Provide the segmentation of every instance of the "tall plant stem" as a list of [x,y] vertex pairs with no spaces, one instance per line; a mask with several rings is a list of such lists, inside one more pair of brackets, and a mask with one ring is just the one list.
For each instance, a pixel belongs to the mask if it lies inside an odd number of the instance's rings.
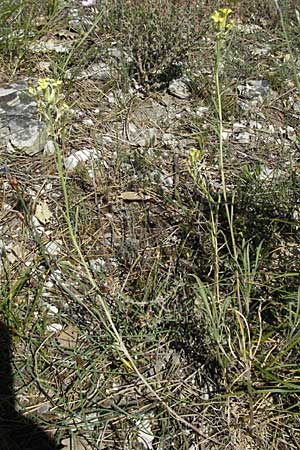
[[[234,213],[233,208],[233,202],[231,208],[229,207],[227,193],[226,180],[224,168],[224,157],[223,124],[223,114],[222,95],[220,79],[220,70],[223,42],[222,35],[217,36],[216,51],[215,76],[216,94],[217,99],[216,103],[218,119],[219,155],[219,168],[221,177],[222,193],[224,201],[227,220],[229,225],[231,242],[231,251],[233,255],[235,263],[236,294],[239,307],[242,312],[242,308],[240,294],[239,272],[238,267],[239,266],[238,259],[238,255],[234,232],[233,217]],[[219,278],[218,273],[220,269],[216,268],[217,278]],[[218,245],[217,234],[216,236],[216,245]],[[217,257],[216,266],[218,263],[219,257]],[[217,281],[215,275],[215,281]]]

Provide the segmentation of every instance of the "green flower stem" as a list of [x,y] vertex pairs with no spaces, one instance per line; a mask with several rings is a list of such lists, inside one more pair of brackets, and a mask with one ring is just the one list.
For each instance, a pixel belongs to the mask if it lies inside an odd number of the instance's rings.
[[[226,179],[224,169],[224,152],[223,129],[222,97],[220,78],[220,71],[222,56],[222,51],[224,38],[227,31],[221,31],[217,34],[216,47],[215,77],[216,95],[216,106],[218,118],[219,156],[219,168],[221,177],[222,193],[224,199],[226,215],[230,231],[232,254],[235,264],[235,270],[236,292],[237,300],[240,311],[242,311],[239,276],[239,267],[237,247],[235,239],[233,219],[234,215],[233,206],[233,201],[231,208],[229,207],[227,194]],[[219,295],[219,288],[216,287],[219,285],[219,265],[217,229],[217,219],[214,223],[214,231],[215,241],[214,245],[215,249],[215,282],[217,285],[215,288],[216,295],[217,300],[220,300]],[[224,29],[226,30],[226,27],[224,23]]]

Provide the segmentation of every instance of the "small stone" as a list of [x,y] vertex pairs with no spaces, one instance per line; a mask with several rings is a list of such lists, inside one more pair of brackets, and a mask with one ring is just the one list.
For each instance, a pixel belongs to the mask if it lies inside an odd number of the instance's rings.
[[228,140],[232,134],[232,132],[227,130],[223,130],[222,133],[222,139],[224,140]]
[[169,93],[178,98],[183,99],[187,99],[191,96],[191,92],[188,86],[185,78],[179,78],[181,79],[172,80],[174,81],[170,82],[168,90],[169,90]]
[[163,134],[161,139],[163,144],[170,147],[173,147],[177,145],[178,141],[176,138],[176,136],[170,133],[163,133]]
[[97,258],[99,259],[90,260],[89,262],[92,269],[97,272],[101,272],[105,269],[106,263],[104,259],[102,258]]
[[58,314],[59,310],[58,309],[55,305],[52,305],[48,303],[46,303],[45,306],[46,307],[48,311],[48,315],[51,316]]
[[85,162],[89,160],[95,160],[99,159],[99,154],[96,149],[90,148],[92,149],[88,149],[80,150],[69,156],[65,159],[64,163],[67,170],[74,170],[80,162]]
[[33,215],[32,218],[32,224],[34,227],[35,232],[39,234],[39,235],[43,235],[45,232],[45,230],[43,226],[35,215]]
[[259,97],[264,97],[268,95],[270,91],[269,82],[266,80],[248,80],[245,85],[240,85],[236,88],[241,96],[246,99],[251,100],[257,99]]
[[95,6],[96,4],[96,0],[82,0],[82,6],[87,7]]
[[52,39],[47,40],[49,41],[45,41],[35,42],[30,45],[29,48],[33,53],[45,53],[52,52],[52,51],[56,53],[67,53],[70,51],[72,43],[70,42],[66,42],[62,43],[61,41]]
[[116,97],[114,93],[113,92],[109,92],[111,93],[108,93],[107,98],[107,100],[110,105],[114,105],[116,102]]
[[248,144],[250,141],[251,136],[249,132],[245,131],[243,132],[237,133],[237,135],[235,137],[235,141],[240,143],[243,144]]
[[250,128],[260,130],[263,128],[263,125],[259,122],[255,120],[250,120],[249,124]]
[[54,324],[48,325],[46,326],[46,330],[49,332],[53,332],[55,333],[60,332],[63,328],[63,326],[62,325],[57,323],[52,323]]
[[47,402],[43,404],[38,407],[37,412],[39,414],[43,414],[47,413],[50,409],[51,407],[50,403]]
[[198,117],[202,117],[209,112],[209,108],[207,107],[198,107],[195,112],[195,113]]
[[51,241],[46,244],[46,249],[51,256],[55,256],[59,255],[61,251],[62,242],[61,240],[57,240],[55,241]]
[[92,119],[90,118],[87,118],[83,119],[82,123],[87,126],[94,126],[94,123]]
[[54,143],[53,140],[48,140],[45,145],[44,148],[44,155],[48,156],[57,154],[56,153],[56,148]]
[[80,73],[77,77],[77,79],[88,79],[100,81],[109,81],[112,77],[112,69],[110,66],[103,62],[96,62],[98,63],[93,63],[90,65]]
[[274,177],[275,171],[274,169],[267,166],[263,166],[260,171],[259,176],[258,178],[262,181],[264,181],[272,179]]

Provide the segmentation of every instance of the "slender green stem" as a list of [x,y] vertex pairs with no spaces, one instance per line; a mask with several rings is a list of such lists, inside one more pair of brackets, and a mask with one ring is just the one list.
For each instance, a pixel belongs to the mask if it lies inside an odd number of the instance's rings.
[[218,125],[219,141],[219,166],[220,170],[222,187],[223,195],[225,201],[225,205],[227,205],[226,180],[225,179],[224,168],[223,145],[223,124],[222,101],[222,96],[220,84],[220,69],[221,57],[222,43],[221,38],[217,38],[216,53],[215,78],[216,89],[217,103]]
[[216,50],[215,77],[216,93],[217,100],[216,105],[217,105],[218,123],[219,145],[219,166],[221,178],[222,192],[224,200],[227,219],[230,231],[232,249],[235,265],[236,291],[240,311],[242,306],[240,296],[240,292],[238,255],[233,224],[233,204],[230,210],[228,203],[226,180],[224,166],[224,152],[223,129],[222,96],[220,78],[220,69],[222,52],[223,42],[222,33],[217,37]]

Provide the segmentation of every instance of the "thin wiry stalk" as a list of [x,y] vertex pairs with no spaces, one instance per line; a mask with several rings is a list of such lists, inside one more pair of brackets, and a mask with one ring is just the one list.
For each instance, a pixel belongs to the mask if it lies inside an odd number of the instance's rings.
[[[231,208],[229,207],[228,202],[226,180],[224,169],[224,150],[223,129],[222,94],[220,80],[220,68],[222,56],[223,40],[222,35],[217,36],[216,49],[215,77],[216,93],[216,103],[218,119],[218,128],[219,150],[219,168],[221,177],[222,193],[224,199],[225,209],[231,237],[231,246],[233,253],[236,269],[235,276],[236,280],[236,291],[239,309],[242,311],[242,307],[240,295],[240,286],[238,266],[239,268],[237,247],[235,239],[234,226],[233,222],[234,212],[233,206],[234,200],[232,202]],[[218,272],[218,264],[216,260],[216,269]],[[217,233],[215,239],[217,244]]]

